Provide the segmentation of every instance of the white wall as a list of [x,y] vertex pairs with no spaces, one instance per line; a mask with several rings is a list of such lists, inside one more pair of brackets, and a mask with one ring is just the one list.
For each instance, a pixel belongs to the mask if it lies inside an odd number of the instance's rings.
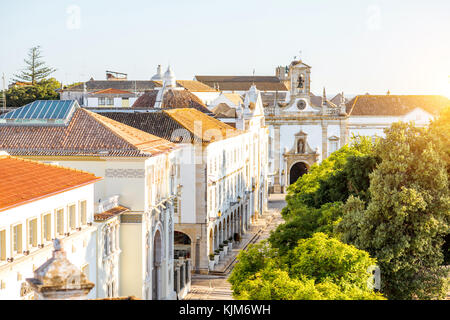
[[[82,187],[29,203],[10,209],[0,213],[0,231],[5,229],[6,233],[7,258],[11,256],[11,226],[20,223],[22,224],[22,244],[23,250],[31,250],[29,255],[18,254],[14,256],[14,261],[10,263],[6,262],[0,262],[0,279],[3,283],[4,289],[0,289],[0,299],[21,299],[20,292],[20,287],[26,278],[32,278],[34,269],[38,268],[50,258],[53,250],[53,246],[51,242],[45,244],[44,249],[27,247],[28,240],[27,227],[27,219],[37,218],[38,244],[42,243],[41,239],[42,215],[48,213],[52,213],[52,237],[56,237],[55,232],[55,209],[65,208],[65,223],[67,229],[67,205],[76,204],[76,212],[79,213],[78,209],[79,201],[87,200],[87,222],[93,222],[93,193],[94,185],[90,184]],[[96,228],[87,226],[83,226],[81,231],[72,230],[70,236],[57,237],[61,239],[63,249],[66,251],[68,259],[80,269],[88,263],[88,276],[90,281],[96,284],[96,272],[97,268],[96,257]],[[96,298],[96,290],[93,289],[87,298]]]

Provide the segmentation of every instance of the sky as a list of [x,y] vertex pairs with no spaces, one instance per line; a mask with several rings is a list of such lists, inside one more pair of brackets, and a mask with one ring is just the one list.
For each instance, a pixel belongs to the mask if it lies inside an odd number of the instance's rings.
[[157,65],[161,64],[164,72],[169,63],[180,80],[192,79],[196,75],[251,75],[255,69],[255,75],[275,75],[275,67],[288,65],[296,56],[312,67],[311,84],[313,93],[320,94],[325,86],[327,93],[365,94],[385,94],[388,90],[393,94],[441,94],[450,97],[450,1],[446,0],[339,0],[280,0],[274,1],[256,0],[178,0],[164,1],[142,0],[113,1],[102,0],[17,0],[0,2],[0,77],[3,72],[8,83],[25,65],[23,61],[31,47],[40,45],[46,64],[57,69],[53,76],[65,84],[91,79],[104,80],[106,69],[126,73],[131,80],[148,80],[155,74]]

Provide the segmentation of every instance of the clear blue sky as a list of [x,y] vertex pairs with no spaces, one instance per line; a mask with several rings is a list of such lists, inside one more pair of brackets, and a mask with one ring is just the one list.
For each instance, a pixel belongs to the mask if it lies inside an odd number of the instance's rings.
[[8,80],[24,66],[23,60],[31,46],[41,45],[47,63],[59,70],[53,76],[65,83],[95,79],[105,79],[105,69],[128,73],[130,79],[150,79],[159,63],[166,68],[169,61],[178,79],[192,79],[195,74],[212,75],[251,75],[254,68],[257,75],[273,75],[276,65],[287,65],[301,51],[302,60],[312,66],[312,90],[319,95],[324,85],[330,94],[342,91],[349,93],[384,93],[389,89],[392,94],[444,94],[450,97],[450,0],[388,0],[339,0],[280,0],[276,1],[252,0],[182,0],[162,1],[140,0],[115,1],[97,0],[17,0],[0,2],[0,29],[2,42],[0,52],[0,73],[4,72]]

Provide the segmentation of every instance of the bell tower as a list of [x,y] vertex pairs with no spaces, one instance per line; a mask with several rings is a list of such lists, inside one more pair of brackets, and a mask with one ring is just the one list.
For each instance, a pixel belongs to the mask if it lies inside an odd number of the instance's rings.
[[311,67],[300,60],[294,60],[290,65],[289,69],[290,87],[290,91],[291,96],[294,96],[300,98],[304,98],[309,99],[310,93],[310,81]]

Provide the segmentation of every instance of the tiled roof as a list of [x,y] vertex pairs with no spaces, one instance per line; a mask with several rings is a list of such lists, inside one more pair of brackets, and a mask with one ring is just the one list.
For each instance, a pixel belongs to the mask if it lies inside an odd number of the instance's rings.
[[[193,80],[176,80],[177,87],[182,87],[192,92],[216,92],[217,90],[199,81]],[[159,80],[155,80],[156,84],[157,83],[161,88],[163,84],[163,81]]]
[[[203,103],[199,98],[187,90],[174,90],[168,89],[164,94],[162,107],[163,109],[180,108],[194,108],[202,112],[207,113],[211,113],[207,107]],[[154,109],[159,90],[153,90],[147,92],[143,95],[138,98],[132,106],[132,108],[139,109]]]
[[214,113],[216,118],[236,118],[237,114],[236,113],[236,109],[231,107],[224,103],[220,103],[212,110]]
[[94,214],[94,221],[98,222],[99,221],[105,221],[113,217],[125,212],[129,211],[131,209],[122,206],[118,206],[103,212],[102,213]]
[[0,156],[0,211],[2,211],[27,203],[80,187],[103,179],[90,173],[78,170],[60,167],[35,161],[27,160],[9,156]]
[[85,156],[116,157],[146,157],[173,149],[176,146],[168,141],[114,121],[78,107],[74,113],[68,126],[20,126],[4,125],[0,126],[0,148],[13,155],[32,156]]
[[[207,143],[226,137],[235,136],[243,132],[236,129],[193,108],[182,108],[180,109],[175,109],[161,110],[149,112],[137,112],[133,113],[123,112],[102,112],[101,114],[107,117],[126,124],[138,129],[171,141],[175,143],[180,143],[188,141],[200,141]],[[215,132],[211,129],[219,130],[214,133],[220,133],[215,137],[210,135]],[[196,125],[199,125],[198,131],[194,129]]]
[[285,84],[278,77],[274,76],[195,76],[195,79],[213,88],[219,84],[219,90],[234,91],[248,91],[254,82],[258,90],[265,91],[289,91]]
[[285,101],[287,96],[287,92],[260,92],[262,101],[263,107],[274,106],[277,104],[275,103],[283,102]]
[[[166,113],[196,137],[201,139],[204,142],[211,142],[239,135],[243,132],[236,129],[221,121],[206,115],[194,109],[181,108],[183,109],[172,109],[163,111]],[[197,135],[201,129],[201,138]]]
[[[155,88],[161,86],[154,81],[148,80],[113,80],[115,81],[107,80],[92,80],[85,82],[87,92],[94,92],[111,88],[111,89],[115,89],[128,91],[133,92],[143,92],[147,90],[151,90]],[[83,92],[84,90],[84,83],[79,84],[62,91]]]
[[106,89],[100,90],[98,91],[92,92],[90,93],[95,95],[98,94],[133,94],[132,92],[123,90],[116,89],[110,88]]
[[422,109],[427,112],[434,115],[438,114],[441,109],[450,106],[450,100],[444,96],[434,95],[358,95],[346,104],[346,113],[352,116],[399,116],[407,114],[417,108]]
[[235,93],[224,93],[224,96],[230,100],[233,104],[238,105],[242,104],[243,102],[242,98],[239,94]]
[[[135,112],[131,113],[118,111],[119,112],[101,112],[100,114],[104,116],[127,125],[149,133],[155,135],[173,142],[188,141],[192,141],[193,136],[182,126],[168,115],[160,110],[152,112]],[[174,135],[174,132],[183,133],[182,137],[178,134]]]

